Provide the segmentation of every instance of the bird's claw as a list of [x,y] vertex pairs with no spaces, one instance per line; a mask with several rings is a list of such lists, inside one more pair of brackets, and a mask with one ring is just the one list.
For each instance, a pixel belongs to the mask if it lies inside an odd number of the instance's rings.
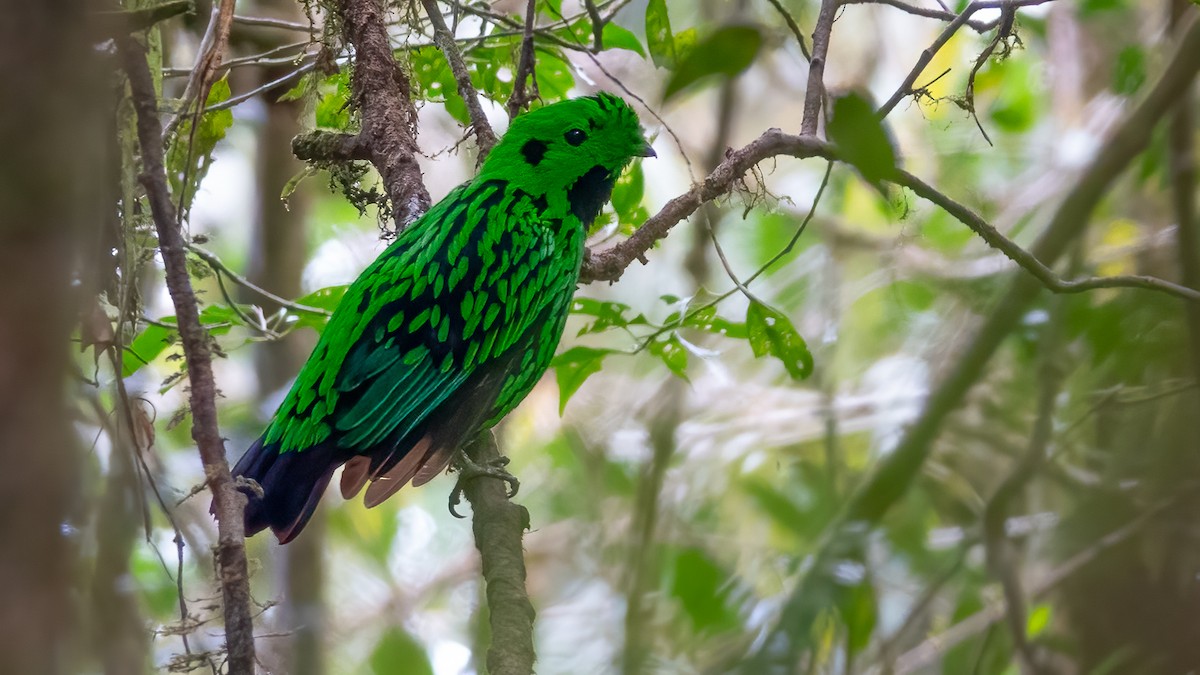
[[460,504],[465,488],[465,483],[471,480],[482,477],[489,477],[503,481],[506,485],[506,497],[511,500],[518,492],[520,484],[518,479],[504,468],[510,463],[509,458],[501,456],[491,461],[483,463],[477,463],[472,460],[464,453],[460,452],[456,464],[456,469],[459,475],[456,483],[449,497],[449,512],[457,518],[465,518],[456,508]]

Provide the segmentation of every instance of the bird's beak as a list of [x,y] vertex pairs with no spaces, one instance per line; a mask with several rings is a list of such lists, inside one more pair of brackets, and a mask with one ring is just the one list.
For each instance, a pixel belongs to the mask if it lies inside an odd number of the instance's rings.
[[647,140],[637,154],[637,156],[642,157],[658,157],[652,146]]

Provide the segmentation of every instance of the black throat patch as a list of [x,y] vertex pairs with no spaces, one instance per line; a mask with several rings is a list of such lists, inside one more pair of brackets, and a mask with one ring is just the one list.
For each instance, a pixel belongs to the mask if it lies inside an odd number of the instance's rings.
[[543,158],[549,146],[543,141],[535,139],[531,139],[521,147],[520,151],[528,164],[532,166],[537,166]]
[[586,226],[590,226],[596,218],[611,195],[616,178],[604,167],[596,165],[579,178],[568,190],[567,196],[572,213]]

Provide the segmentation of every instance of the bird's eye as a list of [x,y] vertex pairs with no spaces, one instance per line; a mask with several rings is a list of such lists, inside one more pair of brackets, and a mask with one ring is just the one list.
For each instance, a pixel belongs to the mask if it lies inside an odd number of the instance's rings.
[[586,133],[580,129],[571,129],[565,133],[565,139],[571,146],[580,146],[587,138]]

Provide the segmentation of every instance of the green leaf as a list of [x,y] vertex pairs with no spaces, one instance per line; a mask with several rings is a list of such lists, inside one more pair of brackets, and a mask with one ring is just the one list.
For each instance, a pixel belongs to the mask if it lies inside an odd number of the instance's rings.
[[[695,45],[680,61],[667,83],[663,96],[665,102],[683,90],[700,81],[715,76],[731,78],[746,70],[753,62],[762,47],[763,39],[760,30],[751,26],[726,26],[711,34]],[[680,51],[676,43],[676,54]]]
[[813,358],[804,340],[793,326],[788,318],[777,310],[758,301],[752,301],[747,309],[746,324],[749,342],[755,356],[760,358],[769,354],[781,360],[790,376],[797,380],[805,379],[811,374],[814,367]]
[[[323,288],[296,299],[297,304],[333,312],[340,303],[348,288],[346,285],[335,286]],[[298,318],[295,328],[310,327],[321,333],[328,322],[329,317],[321,314],[306,312],[294,312]]]
[[676,335],[673,334],[666,338],[652,340],[649,345],[649,351],[656,356],[677,376],[688,382],[686,371],[688,362],[687,350],[683,346]]
[[1078,8],[1080,18],[1089,18],[1097,14],[1114,11],[1123,10],[1128,7],[1126,0],[1082,0]]
[[603,44],[605,49],[625,49],[636,52],[643,57],[647,56],[645,50],[635,34],[612,21],[608,21],[604,26],[602,33]]
[[[235,325],[244,325],[245,321],[235,308],[225,305],[209,305],[202,310],[199,317],[202,326],[206,328],[212,335],[222,335],[228,333],[231,327]],[[241,312],[248,316],[253,316],[253,308],[249,305],[238,305]],[[172,316],[171,321],[176,321]]]
[[643,205],[644,191],[644,176],[641,163],[635,163],[620,176],[614,187],[611,202],[620,224],[620,231],[625,234],[629,234],[649,218],[648,209]]
[[[176,331],[159,325],[150,324],[127,346],[122,358],[122,377],[129,377],[156,358],[175,341]],[[170,316],[169,321],[175,320]]]
[[870,103],[857,92],[835,99],[832,116],[827,126],[828,136],[837,145],[839,157],[854,166],[867,181],[882,193],[882,180],[892,175],[896,168],[895,152],[881,121],[876,115]]
[[632,325],[645,325],[647,322],[642,314],[630,318],[626,316],[626,312],[630,310],[629,306],[619,302],[605,301],[584,297],[576,297],[570,310],[574,314],[596,317],[594,321],[580,329],[577,335],[589,334],[602,332],[611,328],[622,328]]
[[1139,45],[1130,45],[1120,51],[1117,57],[1113,73],[1113,90],[1117,93],[1124,96],[1133,96],[1145,82],[1146,76],[1145,52]]
[[1032,608],[1027,619],[1026,634],[1027,639],[1033,640],[1039,637],[1046,629],[1049,625],[1052,618],[1052,605],[1045,603],[1039,603]]
[[1028,60],[1013,58],[992,65],[979,77],[984,78],[985,72],[998,88],[996,98],[987,111],[988,117],[1006,133],[1019,133],[1029,130],[1037,121],[1042,94],[1040,78]]
[[560,392],[560,415],[564,412],[566,404],[583,383],[593,374],[600,371],[604,358],[615,350],[576,346],[555,357],[551,365],[555,368],[556,379]]
[[372,653],[369,660],[372,671],[378,675],[390,675],[396,673],[404,673],[408,675],[432,675],[434,671],[424,646],[408,633],[398,628],[392,627],[384,632]]
[[654,64],[659,67],[668,68],[674,68],[677,62],[677,55],[674,37],[670,24],[667,8],[665,0],[650,0],[647,5],[645,17],[645,27],[647,39],[647,46]]
[[349,68],[329,77],[317,87],[321,96],[315,108],[315,120],[317,128],[323,128],[344,131],[349,129],[351,125],[350,103],[351,95]]
[[[193,115],[185,115],[166,152],[165,163],[172,194],[180,203],[180,209],[186,216],[198,187],[212,163],[212,155],[217,143],[225,137],[226,132],[233,123],[233,115],[231,109],[203,112],[193,134]],[[226,77],[213,83],[204,107],[209,107],[226,101],[230,96],[230,86]]]
[[298,101],[303,99],[311,93],[315,92],[317,85],[317,75],[311,71],[303,75],[292,88],[278,97],[277,102],[285,102]]
[[716,306],[711,305],[702,307],[688,313],[684,320],[683,326],[735,339],[747,339],[746,323],[731,321],[718,315]]
[[851,654],[860,653],[870,642],[870,638],[875,626],[877,617],[874,589],[868,577],[850,586],[839,586],[837,594],[837,606],[847,633],[847,646]]

